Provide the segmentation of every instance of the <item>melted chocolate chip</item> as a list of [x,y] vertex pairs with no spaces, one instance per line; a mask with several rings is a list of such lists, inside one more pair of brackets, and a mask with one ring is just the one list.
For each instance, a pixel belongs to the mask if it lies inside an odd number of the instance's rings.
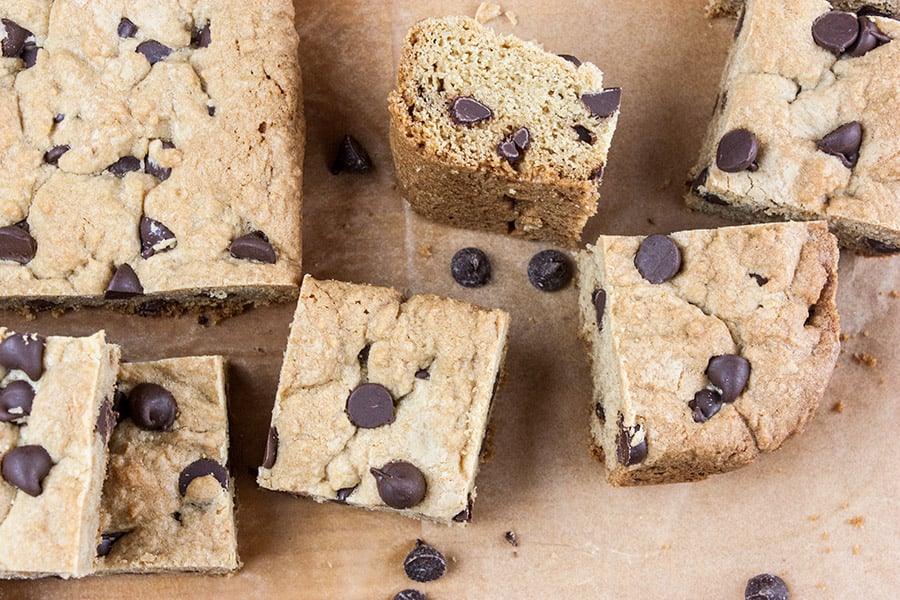
[[751,368],[749,361],[739,355],[731,354],[725,354],[712,357],[709,361],[706,372],[710,382],[722,391],[722,401],[730,403],[737,399],[743,391],[748,381]]
[[351,487],[343,488],[336,490],[336,501],[340,503],[345,503],[347,499],[357,488],[357,486],[353,486]]
[[703,389],[696,393],[691,401],[687,404],[692,411],[693,420],[698,423],[706,422],[720,410],[723,403],[721,395],[716,391],[708,389]]
[[198,30],[195,30],[192,36],[191,43],[191,47],[196,49],[199,48],[205,48],[209,46],[211,42],[211,36],[210,23],[206,22],[204,26]]
[[594,306],[598,330],[602,330],[602,320],[605,309],[607,296],[605,290],[598,288],[592,294],[592,302]]
[[527,270],[528,279],[534,287],[542,291],[552,292],[561,289],[567,285],[572,277],[572,263],[566,255],[556,250],[548,249],[535,254],[530,261]]
[[10,226],[0,227],[0,260],[9,260],[22,264],[26,264],[32,260],[36,254],[37,244],[27,229],[14,225],[8,225]]
[[4,18],[0,20],[4,26],[6,31],[6,36],[0,44],[0,48],[3,56],[12,58],[21,57],[22,52],[28,39],[34,35],[28,30],[9,19]]
[[516,167],[524,157],[526,150],[530,147],[531,139],[529,130],[525,127],[521,127],[500,142],[497,147],[498,154],[503,158],[508,161],[511,166]]
[[621,88],[616,87],[612,88],[607,88],[600,92],[596,93],[589,93],[582,95],[581,100],[587,107],[593,116],[601,119],[610,117],[619,109],[621,98]]
[[269,429],[265,448],[265,452],[262,467],[270,470],[275,464],[277,457],[279,438],[277,429],[273,425]]
[[57,145],[48,150],[43,157],[44,162],[48,164],[55,165],[57,164],[60,157],[71,149],[70,145]]
[[646,458],[648,450],[646,436],[642,437],[638,443],[634,443],[634,439],[642,432],[642,427],[638,425],[627,427],[624,424],[624,418],[622,414],[619,414],[617,423],[619,431],[616,436],[616,449],[617,459],[619,463],[626,467],[638,464]]
[[673,240],[666,235],[654,234],[644,239],[635,255],[634,262],[635,266],[644,279],[654,284],[660,284],[674,277],[679,271],[681,267],[681,254],[680,250]]
[[0,364],[9,369],[17,369],[23,371],[33,381],[37,381],[43,374],[43,361],[45,338],[37,334],[12,334],[0,343]]
[[776,575],[768,574],[760,574],[750,579],[747,584],[745,590],[745,600],[790,600],[790,594],[784,581]]
[[857,120],[842,125],[824,136],[816,145],[818,150],[839,158],[845,167],[852,168],[856,166],[859,156],[859,151],[862,139],[862,126]]
[[370,429],[394,422],[394,401],[389,390],[380,384],[374,383],[363,383],[351,392],[346,402],[346,412],[350,421],[358,427]]
[[389,506],[396,509],[408,509],[418,504],[424,499],[427,489],[427,484],[423,474],[417,467],[405,461],[392,461],[380,468],[371,468],[370,471],[376,480],[379,496]]
[[580,141],[591,145],[595,142],[596,136],[588,129],[580,125],[574,125],[573,128],[577,135]]
[[35,394],[35,390],[28,382],[21,380],[15,380],[9,382],[6,387],[0,390],[0,422],[20,422],[26,417],[30,415]]
[[114,410],[113,403],[107,397],[102,402],[95,427],[96,430],[105,441],[108,441],[113,430],[117,422],[117,415]]
[[863,238],[863,244],[876,254],[888,255],[893,254],[900,253],[900,246],[895,245],[871,238]]
[[465,96],[454,99],[449,108],[450,117],[456,124],[468,126],[474,125],[489,119],[494,115],[491,109],[474,98]]
[[769,278],[763,276],[755,273],[750,273],[749,276],[755,279],[756,282],[760,287],[768,283],[769,279]]
[[124,177],[127,173],[141,170],[141,160],[133,156],[124,156],[111,165],[107,168],[109,172],[117,177]]
[[138,31],[138,27],[129,19],[123,17],[120,21],[117,28],[117,33],[119,37],[125,39],[134,37]]
[[151,66],[158,62],[165,60],[172,52],[170,48],[155,40],[147,40],[137,45],[135,51],[145,56]]
[[581,66],[582,62],[576,57],[572,55],[566,54],[559,54],[558,56],[571,63],[577,67]]
[[121,532],[102,533],[100,541],[97,547],[97,557],[104,557],[110,554],[114,546],[119,539],[126,535],[129,531],[125,531]]
[[450,268],[453,279],[462,286],[472,288],[484,286],[490,281],[492,271],[490,261],[484,252],[478,248],[468,247],[457,251],[452,258]]
[[25,445],[13,448],[3,457],[0,466],[0,471],[4,480],[11,485],[34,497],[40,496],[42,492],[42,482],[49,473],[53,465],[52,459],[46,449],[38,445]]
[[724,135],[717,146],[716,164],[719,169],[726,172],[734,173],[746,170],[755,171],[759,168],[756,161],[759,149],[758,142],[754,134],[747,129],[741,128],[730,131]]
[[356,138],[350,135],[345,135],[340,144],[336,156],[330,168],[330,172],[334,175],[344,172],[353,173],[365,173],[372,169],[372,162],[366,150]]
[[215,460],[204,458],[193,462],[183,469],[179,477],[178,485],[181,496],[185,496],[190,483],[197,478],[211,475],[218,481],[223,490],[228,490],[228,473],[224,466]]
[[136,274],[131,266],[127,264],[122,264],[117,268],[106,289],[104,295],[105,299],[123,299],[143,294],[143,288]]
[[416,546],[409,552],[404,561],[403,567],[406,574],[411,580],[423,583],[437,580],[445,574],[447,567],[446,559],[442,553],[419,539],[416,542]]
[[248,260],[270,264],[274,264],[277,258],[275,250],[264,233],[260,231],[254,231],[250,233],[234,239],[229,248],[231,256],[238,259]]
[[876,48],[891,41],[890,37],[881,32],[877,26],[872,20],[865,16],[859,16],[859,23],[860,27],[859,36],[856,42],[847,52],[850,57],[859,57]]
[[145,216],[141,216],[139,227],[139,232],[141,243],[141,257],[145,259],[149,258],[158,253],[167,251],[173,249],[177,243],[175,234],[163,224]]
[[177,403],[172,393],[162,386],[154,383],[141,383],[133,388],[129,394],[129,414],[136,425],[142,429],[149,430],[168,430],[174,422],[177,410]]
[[838,56],[854,44],[858,39],[860,32],[860,22],[855,14],[841,11],[830,11],[818,17],[813,23],[811,30],[813,39],[817,45]]

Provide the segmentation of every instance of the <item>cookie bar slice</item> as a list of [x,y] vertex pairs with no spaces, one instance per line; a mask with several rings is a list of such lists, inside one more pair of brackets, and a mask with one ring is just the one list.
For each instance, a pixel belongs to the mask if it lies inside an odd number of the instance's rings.
[[90,574],[98,538],[98,510],[106,467],[108,435],[112,426],[112,399],[120,352],[118,346],[107,343],[103,331],[86,338],[54,337],[16,333],[0,327],[0,456],[3,471],[0,480],[0,578],[26,578],[54,575],[66,578]]
[[497,34],[465,17],[423,20],[408,31],[400,62],[396,89],[388,96],[391,117],[390,138],[397,178],[402,194],[417,213],[446,224],[550,241],[567,246],[577,246],[586,220],[596,212],[599,186],[619,112],[620,88],[603,88],[603,73],[593,64],[547,53],[535,44]]
[[720,87],[719,100],[698,161],[691,174],[692,186],[685,200],[691,208],[745,221],[792,220],[826,220],[842,245],[867,255],[900,253],[900,138],[896,135],[900,101],[900,21],[862,11],[858,14],[839,11],[826,0],[796,0],[788,11],[780,0],[749,0]]
[[691,481],[746,465],[760,453],[777,450],[788,437],[800,431],[815,412],[839,353],[838,318],[835,307],[838,249],[824,222],[787,222],[637,237],[603,236],[579,254],[579,297],[583,337],[590,352],[595,397],[592,402],[591,435],[596,456],[606,463],[610,484],[619,485]]
[[331,281],[321,281],[305,276],[282,367],[264,463],[257,478],[261,487],[308,495],[319,501],[333,500],[377,510],[396,510],[406,515],[446,523],[468,521],[475,492],[474,483],[493,398],[505,352],[509,318],[506,313],[429,295],[417,295],[405,300],[395,289]]
[[129,572],[198,571],[223,574],[239,567],[233,504],[234,486],[227,469],[228,443],[225,361],[220,355],[166,359],[152,362],[121,364],[115,404],[120,419],[111,436],[108,475],[104,487],[100,519],[102,536],[97,550],[96,569],[99,574]]

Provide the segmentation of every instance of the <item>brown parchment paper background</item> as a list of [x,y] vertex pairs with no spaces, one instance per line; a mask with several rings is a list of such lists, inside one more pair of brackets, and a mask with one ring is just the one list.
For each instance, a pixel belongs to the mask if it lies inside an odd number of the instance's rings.
[[[576,334],[578,319],[574,287],[550,295],[531,288],[524,273],[530,256],[547,246],[433,225],[410,213],[393,186],[386,104],[404,32],[416,19],[447,14],[474,14],[479,1],[296,0],[309,130],[304,189],[304,270],[318,277],[392,285],[412,292],[431,292],[509,310],[513,316],[505,385],[496,397],[492,459],[481,470],[473,522],[467,528],[450,528],[257,489],[252,471],[260,462],[293,306],[264,307],[204,328],[195,316],[175,319],[127,317],[93,309],[30,321],[8,314],[0,315],[6,326],[50,334],[86,334],[103,326],[129,361],[209,352],[225,354],[230,362],[231,461],[238,491],[239,549],[245,566],[235,576],[118,576],[77,581],[0,582],[0,598],[242,598],[387,599],[406,587],[417,587],[434,600],[490,598],[741,598],[746,579],[762,571],[781,574],[795,598],[895,598],[900,588],[900,409],[898,405],[900,306],[900,259],[840,258],[839,308],[847,340],[819,413],[804,433],[745,469],[697,483],[614,490],[588,452],[589,366]],[[623,101],[597,217],[591,220],[583,238],[591,242],[599,233],[644,234],[725,224],[712,218],[688,213],[682,206],[683,180],[699,148],[731,37],[734,21],[706,21],[701,0],[626,2],[614,0],[507,0],[504,5],[521,19],[515,27],[503,18],[491,22],[496,29],[539,41],[551,52],[574,54],[601,66],[607,84],[623,87]],[[493,262],[494,279],[487,287],[471,291],[454,284],[447,269],[452,252],[469,244],[484,248]],[[451,563],[446,577],[436,582],[418,585],[406,579],[400,564],[418,537],[445,551]],[[327,168],[343,133],[353,132],[369,150],[377,169],[365,176],[329,175]],[[878,361],[868,367],[852,357],[865,351]],[[508,529],[518,533],[517,549],[503,539]]]

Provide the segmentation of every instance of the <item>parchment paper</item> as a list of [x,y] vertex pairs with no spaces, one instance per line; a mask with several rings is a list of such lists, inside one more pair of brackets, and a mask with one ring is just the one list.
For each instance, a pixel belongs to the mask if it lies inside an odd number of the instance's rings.
[[[900,258],[869,259],[841,257],[839,307],[847,340],[819,413],[804,433],[745,469],[697,483],[623,489],[607,486],[602,467],[588,454],[589,366],[576,333],[578,319],[574,287],[550,295],[531,288],[524,273],[530,256],[547,246],[433,225],[410,213],[393,186],[386,105],[404,32],[416,19],[447,14],[475,15],[478,1],[297,1],[309,134],[304,187],[304,270],[318,277],[393,285],[413,292],[431,292],[509,310],[513,318],[507,363],[508,379],[496,398],[492,457],[480,473],[473,521],[467,528],[450,528],[257,489],[252,470],[260,463],[293,306],[264,307],[210,326],[199,326],[196,316],[173,319],[127,317],[93,309],[30,321],[8,314],[0,315],[5,325],[50,334],[87,334],[103,326],[130,361],[200,353],[225,353],[230,363],[231,460],[238,491],[239,550],[245,565],[236,576],[122,576],[74,581],[0,582],[0,598],[241,598],[388,599],[403,588],[416,587],[435,600],[490,598],[742,598],[746,579],[764,571],[782,575],[795,598],[895,598],[900,585],[900,472],[897,342],[900,332]],[[591,241],[600,233],[645,234],[726,224],[712,218],[689,213],[682,206],[683,180],[699,148],[731,37],[734,21],[707,22],[701,0],[625,2],[614,0],[508,0],[502,5],[520,18],[516,27],[503,18],[491,22],[496,29],[543,42],[546,49],[593,61],[606,72],[606,84],[624,88],[618,132],[614,138],[598,216],[590,221],[583,240]],[[449,277],[449,258],[468,244],[484,248],[494,264],[494,282],[476,291],[460,287]],[[446,577],[420,585],[407,580],[400,565],[418,537],[445,551],[451,563]],[[377,167],[372,174],[331,176],[327,169],[342,134],[352,132],[368,149]],[[520,546],[512,547],[503,536],[515,530]]]

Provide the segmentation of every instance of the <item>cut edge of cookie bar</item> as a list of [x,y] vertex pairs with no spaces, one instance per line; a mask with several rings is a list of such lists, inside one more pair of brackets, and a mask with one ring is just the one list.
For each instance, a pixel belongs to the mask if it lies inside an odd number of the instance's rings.
[[[896,0],[832,0],[832,5],[837,9],[849,11],[856,11],[866,7],[892,15],[900,15],[900,2]],[[744,9],[746,0],[708,0],[706,8],[706,14],[708,18],[725,17],[739,17]]]
[[[13,422],[0,422],[0,450],[6,458],[13,447],[40,446],[46,451],[52,464],[47,475],[38,481],[39,495],[33,496],[0,479],[0,578],[81,577],[90,574],[99,534],[99,507],[106,466],[113,392],[120,354],[119,346],[106,342],[105,332],[101,331],[89,337],[80,338],[27,336],[31,344],[43,342],[43,355],[38,360],[44,371],[35,379],[16,368],[6,372],[4,389],[13,381],[25,381],[35,392],[29,415]],[[6,340],[16,335],[0,326],[0,338]]]

